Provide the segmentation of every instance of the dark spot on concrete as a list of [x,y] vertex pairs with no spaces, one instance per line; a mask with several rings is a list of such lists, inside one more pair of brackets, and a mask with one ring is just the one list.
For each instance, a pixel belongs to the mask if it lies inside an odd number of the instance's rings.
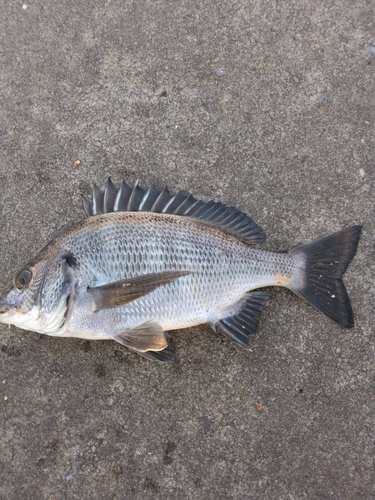
[[46,462],[45,458],[41,457],[43,458],[39,458],[36,463],[36,465],[40,467],[45,465],[45,460]]
[[199,487],[202,485],[202,481],[201,478],[197,477],[193,480],[193,481],[196,486]]
[[81,349],[85,352],[89,352],[90,351],[92,346],[91,347],[91,342],[89,341],[85,341],[82,345]]
[[144,488],[155,492],[157,491],[159,487],[157,482],[153,479],[148,477],[146,477],[143,482],[143,486]]
[[106,369],[104,365],[102,364],[98,364],[95,368],[95,374],[100,378],[102,378],[106,376]]
[[60,446],[60,441],[56,438],[44,445],[45,448],[50,450],[51,452],[55,454],[58,453]]
[[115,356],[119,358],[122,358],[123,356],[123,352],[119,350],[116,350],[115,352]]
[[168,94],[166,90],[164,90],[160,95],[160,97],[168,97]]
[[6,355],[10,357],[15,356],[20,356],[21,352],[21,351],[16,348],[12,346],[8,346],[4,344],[2,344],[0,348],[1,352],[5,353]]
[[38,166],[36,169],[36,177],[38,181],[38,182],[43,183],[48,182],[50,178],[47,170],[41,166]]
[[300,394],[302,394],[304,389],[302,388],[300,388],[299,391]]
[[123,470],[120,464],[115,464],[112,468],[112,472],[114,476],[118,477],[122,475],[123,474]]
[[4,465],[1,461],[0,463],[0,473],[1,475],[4,471]]
[[136,109],[137,116],[146,118],[150,118],[151,114],[150,113],[150,109],[144,105],[138,105]]
[[169,465],[172,463],[173,459],[170,455],[171,454],[176,450],[177,446],[175,442],[169,441],[168,440],[167,445],[165,451],[164,459],[164,463],[167,465]]

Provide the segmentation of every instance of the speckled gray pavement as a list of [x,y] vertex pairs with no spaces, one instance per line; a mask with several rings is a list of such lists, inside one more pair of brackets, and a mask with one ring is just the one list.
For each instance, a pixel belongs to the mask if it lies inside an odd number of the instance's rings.
[[343,330],[290,292],[275,288],[262,316],[259,333],[251,340],[252,352],[242,350],[206,326],[172,333],[181,364],[167,367],[147,361],[111,342],[58,339],[0,326],[0,500],[125,499],[374,499],[373,440],[374,433],[375,173],[374,127],[375,119],[375,57],[374,2],[343,0],[307,2],[213,1],[26,0],[2,2],[0,9],[0,125],[1,295],[7,291],[18,268],[63,227],[82,218],[80,193],[89,194],[93,181],[103,186],[107,174],[118,184],[122,178],[132,183],[138,178],[142,187],[168,184],[172,191],[183,189],[203,199],[214,198],[249,213],[268,232],[267,249],[285,250],[301,242],[308,242],[352,224],[364,224],[363,235],[356,257],[345,276],[356,317],[356,328]]

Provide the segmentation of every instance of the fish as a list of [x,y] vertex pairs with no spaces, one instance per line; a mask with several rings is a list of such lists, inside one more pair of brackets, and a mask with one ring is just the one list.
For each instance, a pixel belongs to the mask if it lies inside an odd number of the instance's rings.
[[213,200],[204,202],[180,190],[172,196],[167,187],[159,191],[153,184],[146,192],[136,183],[132,188],[124,180],[118,188],[109,177],[103,191],[94,184],[91,202],[83,196],[83,208],[87,217],[74,226],[61,232],[16,273],[12,289],[0,302],[0,323],[14,325],[22,329],[58,337],[72,337],[90,340],[114,340],[150,360],[164,363],[177,361],[175,351],[165,332],[207,324],[241,347],[250,350],[250,339],[257,332],[261,314],[269,299],[269,293],[261,290],[265,287],[280,286],[289,289],[343,328],[352,328],[354,324],[353,310],[342,278],[357,250],[362,226],[350,226],[314,242],[296,246],[287,252],[273,252],[257,248],[265,239],[265,232],[249,216],[234,208]]

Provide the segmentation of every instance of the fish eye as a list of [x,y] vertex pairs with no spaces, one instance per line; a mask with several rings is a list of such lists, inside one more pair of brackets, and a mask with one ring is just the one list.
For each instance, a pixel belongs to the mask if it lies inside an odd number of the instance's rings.
[[32,277],[32,273],[30,269],[23,269],[16,275],[15,280],[15,286],[19,289],[24,289],[29,283]]

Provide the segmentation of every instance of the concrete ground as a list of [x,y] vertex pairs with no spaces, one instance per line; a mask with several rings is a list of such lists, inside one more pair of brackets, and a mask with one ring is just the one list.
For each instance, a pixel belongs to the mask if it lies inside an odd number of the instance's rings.
[[267,249],[283,250],[355,224],[364,224],[361,246],[345,277],[356,317],[356,328],[345,331],[286,290],[274,288],[261,320],[259,333],[251,342],[253,353],[242,350],[206,326],[171,333],[181,362],[175,366],[155,365],[111,342],[58,339],[0,326],[0,499],[80,499],[374,499],[373,438],[374,433],[375,171],[374,127],[375,117],[375,63],[374,2],[345,0],[288,2],[251,0],[215,1],[26,0],[3,2],[0,8],[1,63],[0,76],[1,296],[10,288],[14,273],[63,227],[82,218],[80,193],[88,194],[94,181],[103,186],[107,174],[117,183],[139,179],[141,186],[168,184],[173,192],[181,188],[205,200],[214,198],[247,212],[268,232]]

